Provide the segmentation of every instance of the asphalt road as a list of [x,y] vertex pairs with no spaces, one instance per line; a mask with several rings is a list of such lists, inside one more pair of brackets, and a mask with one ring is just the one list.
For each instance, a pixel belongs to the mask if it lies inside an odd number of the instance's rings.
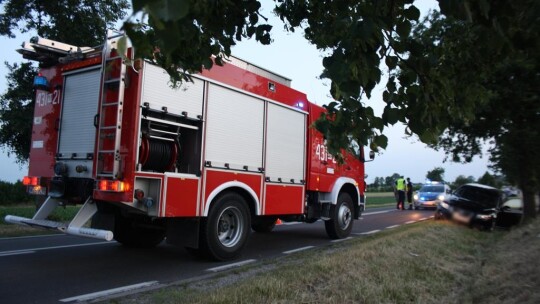
[[[274,258],[330,244],[332,240],[327,237],[323,223],[319,221],[312,224],[285,223],[277,226],[271,234],[252,234],[241,258],[232,262],[211,262],[191,256],[182,248],[177,248],[164,243],[153,249],[136,249],[126,248],[115,242],[108,242],[65,235],[56,235],[10,238],[0,238],[0,303],[68,303],[96,299],[109,295],[127,291],[153,287],[177,281],[204,276],[270,258]],[[360,237],[386,229],[398,229],[402,225],[430,218],[434,211],[399,211],[392,208],[367,209],[360,220],[355,221],[351,238]]]

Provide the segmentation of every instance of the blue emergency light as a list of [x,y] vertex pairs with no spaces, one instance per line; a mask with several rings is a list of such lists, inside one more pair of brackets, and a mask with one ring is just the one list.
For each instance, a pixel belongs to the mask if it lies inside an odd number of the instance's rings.
[[37,74],[39,75],[34,77],[34,82],[33,84],[34,88],[45,90],[48,90],[49,88],[49,84],[47,78],[41,75],[41,74]]

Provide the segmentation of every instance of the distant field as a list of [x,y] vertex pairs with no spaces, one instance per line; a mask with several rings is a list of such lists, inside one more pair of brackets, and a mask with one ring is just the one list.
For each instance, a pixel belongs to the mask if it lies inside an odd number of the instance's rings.
[[392,192],[369,192],[369,191],[365,194],[369,197],[394,197],[394,193]]
[[367,201],[367,207],[380,206],[395,205],[396,203],[393,192],[368,192],[366,193]]

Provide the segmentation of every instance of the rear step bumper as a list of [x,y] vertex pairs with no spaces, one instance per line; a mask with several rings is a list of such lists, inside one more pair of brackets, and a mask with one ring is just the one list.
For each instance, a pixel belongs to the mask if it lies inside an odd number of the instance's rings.
[[58,205],[59,201],[49,197],[42,206],[36,213],[32,219],[11,215],[5,216],[5,221],[10,223],[48,229],[55,230],[68,234],[77,236],[93,238],[109,241],[113,240],[113,232],[106,230],[82,227],[97,211],[97,207],[90,198],[86,201],[77,214],[69,224],[54,221],[46,220],[46,218],[54,209]]
[[5,216],[5,221],[9,223],[22,225],[26,225],[34,227],[56,230],[67,234],[85,237],[100,239],[110,241],[113,239],[113,234],[111,231],[105,230],[82,227],[70,227],[63,223],[46,220],[37,220],[16,216],[10,215]]

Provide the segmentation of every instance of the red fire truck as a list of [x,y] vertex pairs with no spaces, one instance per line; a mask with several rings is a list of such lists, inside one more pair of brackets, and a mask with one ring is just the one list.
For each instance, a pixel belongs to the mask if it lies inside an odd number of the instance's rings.
[[[327,234],[332,238],[343,238],[349,236],[354,220],[359,218],[364,209],[364,150],[357,145],[345,153],[345,163],[338,164],[327,149],[322,134],[310,126],[325,110],[308,101],[306,95],[291,88],[289,79],[231,56],[226,64],[191,76],[192,80],[173,89],[164,70],[148,61],[136,60],[131,47],[122,47],[120,35],[110,35],[102,48],[78,47],[40,38],[25,43],[19,51],[27,59],[39,61],[41,69],[34,81],[36,98],[28,176],[23,181],[30,193],[44,196],[44,203],[32,219],[8,215],[7,222],[59,230],[68,234],[117,241],[125,246],[152,247],[163,241],[185,247],[191,252],[219,260],[233,259],[239,255],[252,229],[256,232],[270,232],[277,220],[307,222],[324,221]],[[56,207],[79,203],[84,205],[69,224],[46,219]]]

